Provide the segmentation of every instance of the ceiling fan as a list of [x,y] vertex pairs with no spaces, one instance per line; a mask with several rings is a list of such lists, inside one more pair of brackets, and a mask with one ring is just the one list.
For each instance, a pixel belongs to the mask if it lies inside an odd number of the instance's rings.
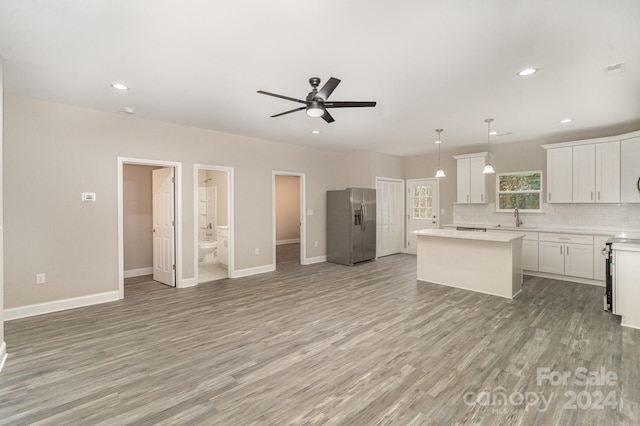
[[297,111],[305,110],[308,115],[312,117],[321,117],[328,123],[335,121],[327,109],[332,108],[363,107],[375,107],[377,102],[343,101],[328,101],[328,98],[342,80],[332,77],[326,82],[322,88],[318,90],[318,87],[321,81],[319,77],[313,77],[308,80],[313,90],[307,94],[306,100],[302,100],[259,90],[258,93],[305,104],[304,106],[270,116],[277,117]]

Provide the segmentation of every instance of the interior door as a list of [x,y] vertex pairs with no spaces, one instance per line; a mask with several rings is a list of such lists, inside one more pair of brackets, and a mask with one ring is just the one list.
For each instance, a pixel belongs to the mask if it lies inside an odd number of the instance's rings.
[[377,201],[376,205],[377,215],[377,257],[385,256],[402,252],[404,240],[403,212],[404,200],[404,184],[403,180],[379,178],[376,181],[376,191]]
[[174,200],[175,196],[174,187],[174,168],[163,168],[152,170],[153,212],[153,279],[164,284],[175,287],[175,245]]
[[418,179],[407,181],[407,251],[412,254],[416,254],[417,238],[413,231],[424,229],[438,228],[438,184],[437,179]]

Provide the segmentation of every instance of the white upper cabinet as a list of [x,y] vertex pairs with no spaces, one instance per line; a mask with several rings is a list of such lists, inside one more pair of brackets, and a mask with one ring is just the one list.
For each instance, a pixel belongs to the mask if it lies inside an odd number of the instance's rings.
[[486,184],[487,177],[482,172],[484,168],[486,158],[488,153],[482,153],[470,154],[454,156],[457,161],[457,203],[487,203]]
[[620,157],[620,141],[601,143],[595,145],[595,200],[599,203],[620,203],[620,172],[621,168]]
[[596,162],[595,157],[595,144],[583,145],[573,147],[573,194],[572,201],[575,203],[591,203],[595,202],[595,166]]
[[620,186],[621,194],[621,202],[626,203],[640,203],[640,137],[635,137],[621,141],[621,168],[620,172],[621,176]]
[[[547,151],[547,202],[552,203],[617,203],[621,202],[621,163],[623,168],[627,164],[627,173],[631,176],[622,180],[623,184],[627,184],[627,193],[636,200],[623,202],[640,202],[640,191],[638,187],[640,176],[640,137],[624,140],[628,143],[626,149],[629,153],[621,152],[621,141],[610,138],[602,138],[596,142],[586,141],[571,142],[543,146]],[[635,139],[636,143],[630,142]]]
[[462,158],[457,160],[457,203],[471,203],[470,194],[470,158]]
[[483,170],[485,166],[485,156],[479,156],[470,158],[470,195],[471,203],[486,203],[486,175],[483,174]]
[[615,203],[620,202],[620,142],[612,142],[573,146],[573,203]]
[[572,202],[572,194],[573,164],[572,160],[573,156],[572,152],[573,147],[566,147],[547,149],[547,201],[550,203],[568,203]]

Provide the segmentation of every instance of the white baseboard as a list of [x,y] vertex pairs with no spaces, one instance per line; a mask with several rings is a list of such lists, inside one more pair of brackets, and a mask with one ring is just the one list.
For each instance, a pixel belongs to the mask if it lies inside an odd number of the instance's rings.
[[306,259],[305,265],[309,265],[318,263],[322,263],[327,261],[327,257],[325,254],[324,256],[320,256],[309,258]]
[[139,277],[137,276],[149,275],[153,274],[153,267],[144,267],[146,268],[141,268],[129,270],[125,270],[124,273],[124,278]]
[[2,370],[7,357],[6,346],[6,342],[5,344],[4,340],[0,346],[0,373]]
[[13,308],[4,309],[4,320],[7,321],[43,314],[81,307],[97,304],[115,301],[119,300],[119,291],[108,292],[73,298],[59,300]]
[[276,245],[290,244],[295,243],[300,243],[300,239],[299,238],[297,239],[292,239],[278,240],[276,241]]
[[198,285],[198,283],[195,278],[182,279],[179,284],[178,287],[179,288],[186,288],[193,287]]
[[604,287],[606,282],[602,281],[582,278],[563,275],[552,274],[548,273],[540,272],[529,271],[525,270],[522,274],[536,277],[556,279],[556,280],[573,282],[578,283],[591,285]]
[[257,267],[249,268],[238,270],[233,271],[231,278],[238,278],[250,276],[259,274],[263,273],[272,272],[276,269],[274,263],[269,265],[265,265]]

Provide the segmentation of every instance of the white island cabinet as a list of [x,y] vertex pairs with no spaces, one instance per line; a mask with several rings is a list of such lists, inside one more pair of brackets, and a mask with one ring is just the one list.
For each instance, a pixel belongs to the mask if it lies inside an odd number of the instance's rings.
[[614,254],[614,286],[613,290],[614,298],[614,313],[621,316],[621,325],[623,326],[640,329],[640,285],[638,285],[638,278],[640,267],[640,245],[634,244],[616,244],[614,243],[612,247]]
[[435,229],[415,231],[417,235],[417,280],[424,281],[499,296],[511,299],[521,291],[523,278],[522,247],[523,234],[502,232],[498,233],[491,233]]

